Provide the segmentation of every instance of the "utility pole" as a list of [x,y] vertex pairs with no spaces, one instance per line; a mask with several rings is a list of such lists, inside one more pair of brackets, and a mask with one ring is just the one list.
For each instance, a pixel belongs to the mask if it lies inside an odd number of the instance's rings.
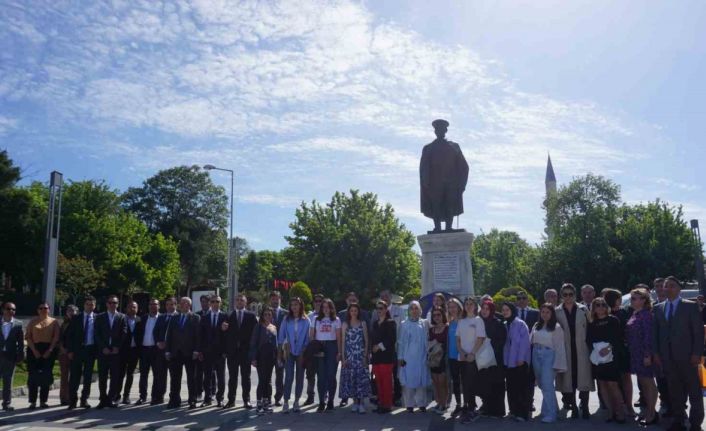
[[697,245],[696,250],[695,258],[696,272],[697,280],[699,284],[699,290],[702,295],[706,295],[706,281],[704,277],[703,247],[700,234],[699,223],[697,219],[690,220],[690,222],[693,235]]
[[50,311],[54,312],[56,292],[56,280],[58,253],[58,247],[60,227],[62,187],[63,183],[63,175],[57,171],[53,171],[50,175],[48,213],[44,260],[44,268],[42,288],[42,300],[48,304]]

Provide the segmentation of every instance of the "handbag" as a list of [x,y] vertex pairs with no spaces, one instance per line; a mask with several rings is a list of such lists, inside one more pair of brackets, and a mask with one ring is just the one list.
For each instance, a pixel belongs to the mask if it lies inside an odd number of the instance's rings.
[[304,359],[306,362],[313,361],[315,357],[320,356],[323,350],[323,346],[321,341],[315,339],[316,335],[316,325],[314,322],[314,335],[307,345],[304,351]]
[[498,365],[497,364],[494,351],[491,342],[490,338],[485,338],[483,343],[481,347],[475,356],[475,360],[478,370],[487,368]]
[[444,353],[442,344],[435,340],[432,340],[429,344],[427,351],[427,357],[426,362],[428,367],[432,368],[436,368],[440,366]]

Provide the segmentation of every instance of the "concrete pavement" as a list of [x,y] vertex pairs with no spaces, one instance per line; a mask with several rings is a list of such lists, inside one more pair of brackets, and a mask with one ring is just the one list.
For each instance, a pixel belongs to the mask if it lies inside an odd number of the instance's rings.
[[[71,411],[59,406],[58,389],[50,392],[49,409],[29,411],[26,397],[13,399],[14,412],[0,412],[0,430],[40,430],[115,429],[152,431],[173,429],[204,430],[249,430],[253,431],[282,430],[350,431],[359,430],[410,430],[450,431],[467,429],[497,431],[498,427],[510,430],[533,430],[537,429],[581,431],[595,431],[596,426],[606,430],[615,429],[638,428],[636,424],[621,425],[604,423],[604,412],[600,411],[589,420],[562,419],[556,424],[542,424],[537,421],[518,423],[508,419],[481,418],[472,424],[464,425],[446,415],[440,416],[434,413],[408,413],[402,408],[389,415],[379,415],[369,412],[363,415],[351,412],[350,407],[338,408],[328,413],[315,413],[316,405],[308,406],[299,414],[283,414],[275,407],[275,413],[259,416],[252,410],[245,410],[239,400],[234,409],[222,410],[215,407],[201,408],[191,411],[184,409],[166,410],[166,405],[156,406],[126,406],[118,409],[88,410],[78,409]],[[97,395],[97,384],[93,384],[89,402],[94,406],[98,404]],[[599,409],[596,394],[592,392],[590,405],[592,413]],[[250,398],[255,400],[256,373],[253,368],[253,393]],[[541,395],[538,390],[535,399],[536,408],[540,407]],[[133,401],[137,399],[137,386],[135,383],[131,396]],[[186,385],[184,381],[182,398],[186,399]]]

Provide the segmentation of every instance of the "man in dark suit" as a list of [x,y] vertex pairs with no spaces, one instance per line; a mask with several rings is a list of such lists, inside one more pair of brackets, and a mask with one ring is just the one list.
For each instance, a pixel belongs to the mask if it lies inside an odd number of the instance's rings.
[[[100,399],[97,408],[101,409],[105,407],[116,408],[119,407],[115,401],[120,389],[121,365],[120,351],[126,335],[126,322],[125,315],[117,311],[119,301],[116,295],[110,295],[107,300],[107,311],[97,316],[95,322],[95,341],[98,352],[98,363]],[[108,386],[108,379],[110,375],[110,386]]]
[[137,315],[138,311],[138,304],[134,301],[130,301],[127,306],[125,314],[126,324],[126,336],[120,351],[120,368],[121,372],[116,401],[119,401],[120,391],[120,387],[124,381],[122,403],[128,405],[131,403],[129,395],[132,387],[134,373],[140,357],[140,353],[142,337],[140,326],[141,318]]
[[247,297],[240,293],[236,298],[236,309],[228,316],[228,321],[222,324],[221,328],[224,333],[223,339],[226,351],[229,376],[228,385],[228,401],[224,408],[234,407],[238,383],[238,374],[240,372],[242,396],[245,409],[252,409],[250,402],[250,396],[251,384],[250,380],[251,368],[251,363],[249,359],[249,353],[250,341],[257,322],[255,314],[247,310]]
[[65,347],[70,364],[69,388],[70,388],[68,409],[75,409],[78,401],[78,387],[83,379],[83,384],[80,407],[85,408],[91,408],[87,401],[90,394],[93,370],[97,355],[97,349],[95,337],[96,328],[95,324],[97,315],[94,311],[96,306],[96,299],[91,295],[84,297],[84,311],[72,318],[67,329],[65,341]]
[[[200,351],[202,355],[202,363],[204,378],[204,400],[202,407],[211,406],[215,394],[218,407],[223,407],[223,401],[225,389],[225,362],[223,342],[223,332],[220,327],[227,319],[228,315],[220,310],[221,302],[221,298],[214,294],[210,299],[210,310],[202,316],[201,320]],[[214,387],[211,377],[215,374],[218,388]]]
[[177,301],[175,297],[170,297],[165,300],[165,313],[159,316],[155,325],[154,334],[157,347],[157,355],[155,359],[155,376],[153,384],[151,405],[158,405],[163,403],[167,388],[167,377],[171,372],[166,356],[166,337],[170,324],[178,315],[176,309]]
[[24,358],[24,336],[21,322],[15,319],[16,307],[14,303],[6,302],[3,306],[2,329],[0,333],[0,374],[3,384],[3,390],[2,394],[3,398],[2,407],[4,411],[13,411],[14,409],[11,405],[12,385],[15,368]]
[[[279,291],[274,291],[269,294],[270,306],[273,311],[273,323],[276,327],[278,332],[281,324],[288,314],[287,310],[281,307],[281,295]],[[283,396],[284,382],[284,364],[279,361],[276,361],[275,366],[275,406],[281,406],[281,400]]]
[[153,381],[151,396],[152,401],[158,400],[156,389],[157,388],[158,370],[157,371],[159,351],[155,337],[157,322],[161,315],[159,312],[160,305],[159,300],[152,298],[149,302],[149,312],[140,319],[137,323],[136,333],[138,342],[140,346],[139,357],[140,376],[139,383],[139,398],[135,405],[141,405],[145,403],[147,397],[148,377],[150,370],[152,371]]
[[[515,304],[518,311],[518,317],[526,323],[529,331],[531,333],[533,327],[539,318],[539,311],[529,306],[529,301],[528,294],[524,291],[520,290],[517,294]],[[528,381],[530,397],[530,407],[533,412],[534,410],[535,373],[530,371]]]
[[[197,401],[201,400],[204,392],[204,381],[206,377],[204,373],[202,360],[197,360],[194,365],[195,373],[195,382],[197,394]],[[199,297],[200,305],[200,310],[194,313],[197,315],[203,320],[204,315],[209,312],[211,294],[206,294]],[[215,376],[211,374],[210,378],[215,386]]]
[[686,416],[685,410],[687,394],[691,408],[689,412],[690,431],[700,430],[704,417],[703,398],[698,371],[704,347],[704,327],[696,302],[682,299],[680,295],[682,284],[675,276],[665,278],[664,287],[666,291],[667,299],[655,307],[654,320],[655,363],[665,369],[671,402],[673,421],[669,431],[680,431],[684,429],[683,423]]
[[182,404],[180,395],[181,389],[182,371],[186,369],[188,394],[188,401],[189,409],[196,409],[195,363],[200,356],[199,348],[200,316],[191,312],[191,299],[187,297],[182,297],[179,304],[179,315],[173,318],[168,327],[166,338],[166,357],[169,362],[171,379],[169,408],[178,408]]

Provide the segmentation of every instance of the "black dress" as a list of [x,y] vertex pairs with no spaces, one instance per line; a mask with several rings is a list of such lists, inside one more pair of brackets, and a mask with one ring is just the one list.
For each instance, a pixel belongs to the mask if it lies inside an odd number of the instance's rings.
[[617,317],[610,315],[601,319],[596,319],[588,324],[586,340],[590,351],[593,352],[593,343],[600,342],[606,342],[610,344],[614,357],[612,361],[607,363],[598,365],[592,364],[593,375],[595,379],[603,381],[619,381],[619,377],[621,372],[619,364],[620,360],[619,356],[623,345],[622,330],[620,323]]

